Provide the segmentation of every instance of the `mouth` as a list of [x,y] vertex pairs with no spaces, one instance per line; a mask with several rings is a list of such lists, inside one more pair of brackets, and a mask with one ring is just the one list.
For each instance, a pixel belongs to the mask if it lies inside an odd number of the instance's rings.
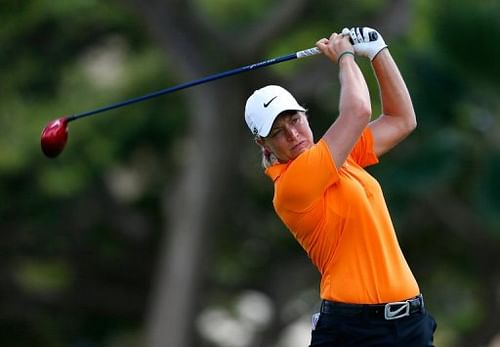
[[292,151],[295,152],[299,151],[300,152],[305,151],[303,150],[307,149],[307,143],[304,139],[304,141],[300,141],[299,143],[292,147]]

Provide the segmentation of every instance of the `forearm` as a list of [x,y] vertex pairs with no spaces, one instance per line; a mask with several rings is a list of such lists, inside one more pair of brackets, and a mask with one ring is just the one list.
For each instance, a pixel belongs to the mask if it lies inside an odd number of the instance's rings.
[[374,149],[377,156],[384,154],[396,145],[415,129],[416,125],[416,117],[408,90],[397,66],[392,57],[382,36],[374,29],[366,27],[356,27],[349,31],[352,41],[354,42],[353,47],[357,55],[369,58],[371,62],[378,83],[382,107],[382,114],[368,124],[373,137]]
[[355,144],[359,138],[363,130],[368,124],[371,114],[371,106],[368,88],[363,75],[352,54],[344,54],[344,52],[352,52],[353,48],[346,36],[333,33],[329,39],[323,38],[317,42],[317,47],[331,60],[339,64],[340,97],[339,102],[339,115],[323,136],[323,138],[328,146],[333,159],[337,168],[341,167]]
[[339,63],[339,77],[341,88],[339,100],[339,117],[345,117],[360,118],[359,121],[368,123],[371,112],[371,104],[369,90],[364,77],[359,67],[352,56],[344,56]]
[[388,49],[383,49],[375,58],[372,62],[372,66],[378,82],[382,107],[382,116],[397,117],[402,126],[407,127],[410,131],[414,129],[416,125],[416,118],[410,95],[408,91],[407,87],[399,70]]
[[337,168],[341,167],[365,128],[368,124],[371,114],[371,104],[367,85],[361,72],[353,57],[346,57],[341,60],[339,66],[339,76],[341,87],[339,106],[339,115],[332,125],[326,132],[323,137],[329,147]]

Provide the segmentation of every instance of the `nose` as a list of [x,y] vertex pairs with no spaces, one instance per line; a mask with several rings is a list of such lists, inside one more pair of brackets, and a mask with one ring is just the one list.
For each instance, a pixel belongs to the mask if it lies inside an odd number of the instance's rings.
[[299,134],[296,128],[292,126],[290,126],[286,128],[287,139],[290,141],[296,140],[297,139]]

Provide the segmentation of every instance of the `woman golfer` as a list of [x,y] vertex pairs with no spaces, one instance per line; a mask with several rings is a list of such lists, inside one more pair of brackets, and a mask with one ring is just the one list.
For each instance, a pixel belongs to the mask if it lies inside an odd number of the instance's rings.
[[[380,185],[364,168],[377,163],[380,156],[390,150],[412,132],[416,126],[416,118],[406,85],[381,35],[373,29],[364,27],[344,31],[319,40],[316,45],[326,57],[338,64],[340,85],[339,115],[316,144],[305,111],[288,91],[281,87],[272,85],[257,90],[246,100],[245,119],[263,153],[263,161],[267,174],[274,182],[274,208],[281,219],[304,249],[321,274],[320,294],[322,301],[319,316],[313,325],[311,346],[389,346],[414,347],[433,346],[433,334],[437,324],[426,311],[419,287],[401,251]],[[372,112],[369,92],[364,78],[354,58],[354,54],[369,58],[378,82],[383,114],[371,121]]]

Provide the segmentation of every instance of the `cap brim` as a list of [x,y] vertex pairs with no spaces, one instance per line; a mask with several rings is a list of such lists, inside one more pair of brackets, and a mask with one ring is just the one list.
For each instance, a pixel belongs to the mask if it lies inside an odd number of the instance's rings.
[[279,109],[273,110],[273,116],[266,118],[266,122],[260,130],[258,135],[262,137],[267,137],[269,134],[275,121],[283,112],[290,111],[296,111],[307,112],[304,108],[299,105],[297,107],[291,108]]

